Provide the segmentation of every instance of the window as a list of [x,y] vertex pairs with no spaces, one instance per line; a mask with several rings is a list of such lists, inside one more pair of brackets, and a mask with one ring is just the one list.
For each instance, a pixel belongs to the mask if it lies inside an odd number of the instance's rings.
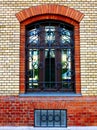
[[[23,94],[27,91],[73,91],[77,94],[81,93],[80,69],[80,23],[82,19],[84,16],[84,14],[72,8],[67,7],[65,6],[54,4],[47,4],[45,5],[33,6],[27,9],[21,11],[16,14],[16,16],[20,23],[20,93]],[[43,22],[38,22],[41,21]]]
[[28,92],[31,91],[62,91],[66,92],[69,91],[74,91],[75,76],[74,63],[74,35],[73,37],[74,31],[72,30],[74,30],[73,26],[70,25],[59,21],[54,21],[48,20],[46,21],[42,21],[30,24],[30,25],[26,27],[26,89]]
[[61,110],[63,109],[59,110],[58,109],[56,110],[52,109],[48,110],[43,109],[45,110],[40,109],[42,110],[37,109],[39,110],[35,110],[34,112],[35,116],[35,119],[34,123],[36,124],[33,124],[37,127],[67,127],[67,110]]

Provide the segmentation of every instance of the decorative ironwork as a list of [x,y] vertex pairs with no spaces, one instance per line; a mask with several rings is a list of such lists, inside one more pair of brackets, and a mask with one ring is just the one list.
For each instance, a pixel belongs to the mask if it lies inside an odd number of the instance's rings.
[[45,34],[46,32],[45,40],[46,44],[50,45],[53,44],[54,44],[55,40],[55,26],[45,26]]
[[66,110],[35,110],[35,126],[38,127],[66,127],[67,125],[66,119],[67,121],[66,117],[67,119],[66,115],[66,113],[67,115]]
[[26,77],[27,81],[26,82],[27,90],[30,91],[73,91],[74,89],[74,50],[73,31],[73,27],[64,23],[60,22],[52,21],[45,21],[43,22],[39,22],[31,25],[27,27],[27,32],[26,52]]
[[32,45],[38,44],[38,33],[39,33],[38,29],[35,28],[35,29],[30,30],[28,33],[28,43],[30,44],[34,44]]

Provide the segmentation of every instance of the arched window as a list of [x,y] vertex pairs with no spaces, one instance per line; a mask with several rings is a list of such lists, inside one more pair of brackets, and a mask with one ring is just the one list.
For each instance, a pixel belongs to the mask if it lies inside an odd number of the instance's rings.
[[75,80],[74,79],[75,75],[74,68],[74,45],[73,26],[70,25],[59,21],[45,20],[47,21],[42,21],[34,23],[26,27],[26,83],[27,91],[74,91],[74,84]]
[[80,28],[79,24],[82,19],[84,15],[78,11],[75,10],[71,8],[64,6],[52,4],[47,4],[49,5],[41,5],[33,7],[31,7],[20,12],[16,14],[16,16],[20,23],[20,93],[23,93],[31,91],[33,92],[36,91],[59,91],[70,92],[81,93],[80,72]]

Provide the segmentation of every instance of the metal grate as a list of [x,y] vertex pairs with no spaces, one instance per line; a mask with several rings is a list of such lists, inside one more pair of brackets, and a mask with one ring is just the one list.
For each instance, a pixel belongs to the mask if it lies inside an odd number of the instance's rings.
[[60,22],[52,21],[42,21],[44,22],[39,22],[27,27],[26,36],[27,36],[26,41],[26,81],[27,91],[70,91],[74,91],[74,81],[75,77],[74,68],[74,48],[73,31],[73,27],[64,23]]
[[67,121],[66,110],[35,110],[35,126],[38,127],[66,127],[67,125]]

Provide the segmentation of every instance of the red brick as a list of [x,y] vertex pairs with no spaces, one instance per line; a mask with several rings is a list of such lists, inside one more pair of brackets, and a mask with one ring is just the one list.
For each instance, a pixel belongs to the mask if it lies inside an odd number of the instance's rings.
[[[76,21],[79,22],[80,22],[84,15],[85,14],[83,14],[80,12],[68,7],[60,5],[51,4],[48,4],[44,5],[34,6],[24,10],[16,14],[17,19],[21,22],[22,22],[27,19],[33,16],[35,16],[45,14],[54,14],[63,15],[64,17],[68,16],[67,17],[71,18]],[[31,10],[31,13],[28,11]]]
[[[22,97],[6,97],[2,96],[4,97],[0,97],[1,101],[0,99],[0,106],[4,106],[2,107],[0,107],[0,126],[4,125],[7,126],[7,125],[9,126],[13,125],[14,126],[33,126],[34,124],[34,109],[67,109],[67,119],[68,117],[67,125],[70,126],[96,126],[97,124],[97,107],[94,106],[97,106],[97,97],[93,96],[89,97],[61,97],[60,96],[61,100],[59,100],[59,97]],[[57,98],[57,102],[56,100]],[[1,112],[2,110],[2,114]]]

